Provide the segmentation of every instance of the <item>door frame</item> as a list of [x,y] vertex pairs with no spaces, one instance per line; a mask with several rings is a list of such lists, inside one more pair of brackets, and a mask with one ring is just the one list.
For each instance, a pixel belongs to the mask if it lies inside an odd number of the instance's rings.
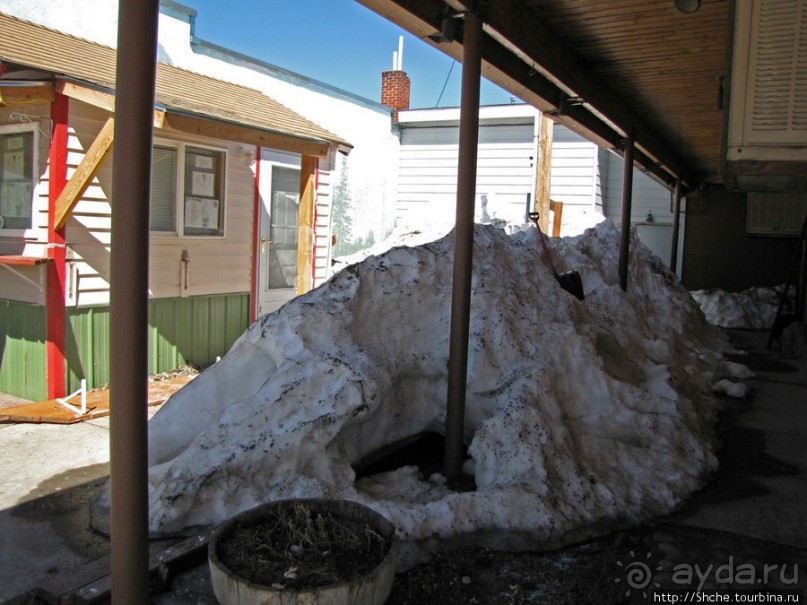
[[263,248],[267,243],[271,209],[271,198],[274,169],[278,167],[302,171],[302,156],[269,149],[261,149],[257,160],[256,173],[254,228],[255,232],[254,243],[254,261],[253,265],[254,275],[253,295],[254,299],[253,312],[255,318],[274,311],[297,295],[296,288],[292,286],[287,288],[266,288],[266,255]]

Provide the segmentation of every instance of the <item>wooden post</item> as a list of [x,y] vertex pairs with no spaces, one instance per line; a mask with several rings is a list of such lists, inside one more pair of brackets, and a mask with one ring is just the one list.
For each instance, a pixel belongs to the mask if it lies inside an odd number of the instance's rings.
[[541,111],[539,122],[538,156],[536,160],[534,207],[534,211],[539,213],[539,224],[543,233],[549,233],[550,198],[551,180],[551,166],[553,135],[553,122]]
[[300,295],[310,290],[313,286],[314,233],[316,185],[315,179],[317,163],[317,158],[310,156],[303,156],[301,164],[299,217],[298,222],[298,249],[296,283],[296,293]]
[[461,474],[463,460],[464,419],[466,400],[472,272],[475,197],[478,145],[479,107],[481,71],[482,19],[469,12],[464,18],[463,57],[456,212],[455,242],[454,249],[446,420],[445,463],[445,477],[452,480]]

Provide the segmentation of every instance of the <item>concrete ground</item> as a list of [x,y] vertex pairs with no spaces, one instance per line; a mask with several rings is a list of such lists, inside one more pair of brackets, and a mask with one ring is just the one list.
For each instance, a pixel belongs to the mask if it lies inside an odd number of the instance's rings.
[[[750,382],[752,390],[747,400],[731,400],[719,426],[721,469],[707,488],[695,495],[679,512],[641,528],[604,537],[610,549],[619,544],[633,556],[642,553],[659,553],[662,571],[653,578],[656,588],[682,588],[674,573],[699,562],[703,568],[731,565],[734,573],[745,563],[760,570],[765,566],[785,566],[786,578],[777,587],[800,591],[804,603],[807,565],[807,361],[782,360],[777,352],[765,350],[767,333],[732,331],[733,342],[750,353],[738,358],[758,374]],[[0,445],[6,469],[0,487],[0,603],[38,603],[32,592],[37,587],[69,582],[76,570],[108,554],[109,542],[89,529],[89,504],[108,475],[108,418],[72,425],[0,424]],[[176,577],[169,591],[154,598],[153,603],[214,603],[206,566],[202,563]],[[399,574],[389,603],[434,603],[415,575]],[[569,553],[556,553],[553,566],[558,577],[568,572]],[[563,602],[526,597],[497,602]],[[624,579],[610,569],[604,574],[609,585]],[[704,586],[722,588],[720,576]],[[462,580],[475,577],[469,569]],[[769,587],[758,582],[760,591]]]

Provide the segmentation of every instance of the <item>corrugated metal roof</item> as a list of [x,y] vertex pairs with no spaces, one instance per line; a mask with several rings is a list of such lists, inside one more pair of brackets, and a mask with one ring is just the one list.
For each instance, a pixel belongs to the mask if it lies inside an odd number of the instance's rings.
[[[281,104],[259,91],[158,62],[156,81],[156,102],[169,109],[212,118],[256,129],[312,141],[333,143],[350,147],[348,142]],[[116,54],[115,49],[0,13],[0,60],[79,80],[111,90],[115,90]]]

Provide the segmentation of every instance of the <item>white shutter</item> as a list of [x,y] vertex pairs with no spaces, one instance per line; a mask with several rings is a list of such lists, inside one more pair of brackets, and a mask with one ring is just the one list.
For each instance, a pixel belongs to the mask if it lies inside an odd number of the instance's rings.
[[151,207],[151,230],[161,232],[176,232],[176,224],[177,148],[154,146],[152,156]]
[[[751,99],[750,124],[751,142],[781,142],[783,134],[795,131],[807,132],[807,56],[807,31],[803,30],[807,22],[807,4],[802,0],[760,0],[755,7],[752,34],[751,59],[748,93]],[[798,140],[805,140],[802,134]]]

